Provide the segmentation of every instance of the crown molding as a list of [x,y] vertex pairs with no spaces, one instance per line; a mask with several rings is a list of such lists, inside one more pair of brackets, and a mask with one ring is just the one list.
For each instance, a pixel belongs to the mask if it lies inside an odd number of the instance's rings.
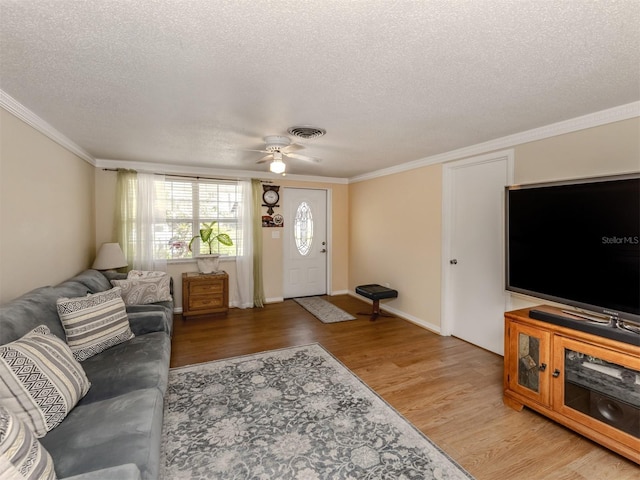
[[306,182],[316,182],[323,183],[344,184],[348,184],[348,179],[344,178],[329,177],[288,174],[284,176],[270,172],[260,171],[238,170],[180,165],[135,161],[130,161],[111,159],[95,159],[95,166],[98,168],[109,169],[130,169],[142,172],[155,173],[169,175],[182,175],[225,178],[232,180],[258,178],[276,181],[282,179]]
[[2,90],[0,90],[0,106],[61,146],[82,159],[95,166],[96,162],[94,158],[87,152],[30,110],[25,107],[15,99]]
[[[627,104],[496,139],[431,156],[357,176],[346,178],[299,175],[286,175],[287,179],[306,182],[315,182],[341,184],[355,183],[441,163],[478,155],[560,135],[633,118],[640,117],[640,101]],[[129,168],[144,171],[156,171],[157,173],[220,176],[239,179],[259,177],[273,179],[281,178],[281,176],[270,172],[215,169],[204,167],[194,167],[142,162],[133,162],[117,160],[96,159],[83,149],[4,91],[0,89],[0,106],[61,146],[94,166],[101,168]]]
[[[156,163],[101,159],[95,158],[52,126],[4,91],[0,89],[0,106],[61,146],[94,166],[100,168],[121,168],[160,173],[179,175],[195,175],[223,177],[232,179],[251,178],[264,178],[276,180],[282,177],[281,175],[260,171],[249,171],[173,165]],[[349,179],[343,178],[299,175],[286,175],[287,179],[299,181],[341,184],[347,184]]]
[[403,172],[431,165],[438,164],[508,148],[518,145],[578,131],[632,118],[640,117],[640,101],[627,104],[578,117],[496,139],[424,158],[350,178],[348,183],[354,183]]

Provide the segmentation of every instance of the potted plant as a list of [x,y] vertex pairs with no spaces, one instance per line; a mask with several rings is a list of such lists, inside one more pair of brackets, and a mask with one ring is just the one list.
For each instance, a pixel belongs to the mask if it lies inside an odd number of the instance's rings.
[[199,235],[194,236],[189,243],[188,247],[189,251],[192,251],[192,245],[195,239],[199,238],[202,242],[207,244],[209,248],[209,254],[197,254],[197,261],[200,272],[206,274],[218,271],[218,267],[220,254],[214,253],[212,246],[214,242],[218,242],[229,247],[233,245],[232,239],[225,233],[220,233],[218,228],[218,233],[214,235],[214,229],[217,221],[213,221],[209,223],[203,222],[202,227],[199,231]]

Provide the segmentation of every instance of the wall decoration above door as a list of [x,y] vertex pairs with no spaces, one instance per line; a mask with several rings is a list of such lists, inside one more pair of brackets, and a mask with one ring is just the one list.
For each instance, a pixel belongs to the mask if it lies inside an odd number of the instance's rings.
[[280,207],[277,204],[280,198],[279,195],[279,186],[269,185],[263,185],[264,192],[262,197],[264,202],[263,206],[269,207],[267,211],[268,215],[273,215],[274,212],[273,207]]

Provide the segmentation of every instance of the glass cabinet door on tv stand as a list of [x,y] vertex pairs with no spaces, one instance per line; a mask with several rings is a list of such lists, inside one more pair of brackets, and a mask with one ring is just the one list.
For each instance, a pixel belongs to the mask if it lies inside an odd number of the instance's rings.
[[526,397],[548,406],[550,402],[549,368],[550,362],[550,333],[546,331],[519,324],[513,324],[509,336],[509,346],[506,350],[517,354],[507,375],[510,389]]
[[629,359],[610,350],[578,342],[568,338],[560,337],[554,344],[554,357],[562,363],[560,381],[554,384],[553,396],[556,409],[565,416],[584,422],[598,422],[602,428],[610,430],[610,434],[617,434],[621,431],[635,439],[637,445],[640,446],[640,359]]

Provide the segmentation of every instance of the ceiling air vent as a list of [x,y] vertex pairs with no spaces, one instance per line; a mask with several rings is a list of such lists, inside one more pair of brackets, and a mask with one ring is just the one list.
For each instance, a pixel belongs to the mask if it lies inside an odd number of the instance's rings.
[[288,129],[288,133],[293,136],[305,139],[310,139],[319,137],[325,135],[326,130],[314,127],[306,126],[295,126]]

